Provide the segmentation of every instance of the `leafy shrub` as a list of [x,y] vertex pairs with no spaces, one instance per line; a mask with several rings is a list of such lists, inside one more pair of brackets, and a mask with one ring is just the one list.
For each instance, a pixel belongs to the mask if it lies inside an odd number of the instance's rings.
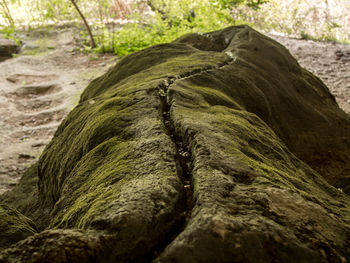
[[[109,30],[105,27],[102,35],[98,36],[99,47],[98,51],[107,52],[113,52],[122,56],[141,49],[157,44],[169,42],[187,33],[213,31],[231,25],[243,23],[239,21],[234,20],[231,14],[231,9],[237,5],[247,3],[243,0],[191,1],[187,0],[177,1],[154,0],[152,1],[147,1],[153,13],[146,15],[136,11],[131,18],[134,22],[126,25],[120,29]],[[258,6],[262,3],[253,2]],[[135,10],[140,10],[136,7]]]

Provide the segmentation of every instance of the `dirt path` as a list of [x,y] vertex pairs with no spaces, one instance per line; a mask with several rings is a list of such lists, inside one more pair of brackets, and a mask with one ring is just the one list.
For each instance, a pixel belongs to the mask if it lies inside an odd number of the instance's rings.
[[[26,44],[23,54],[15,58],[0,63],[0,190],[0,194],[15,186],[25,169],[37,160],[45,145],[49,142],[60,122],[77,103],[81,92],[91,80],[105,72],[116,61],[116,57],[109,56],[100,58],[94,58],[88,55],[79,54],[72,51],[77,45],[74,37],[76,33],[73,29],[65,29],[58,32],[36,32],[22,38]],[[341,108],[350,114],[350,46],[346,45],[300,40],[276,36],[271,36],[287,47],[298,60],[300,64],[321,78],[335,96]]]
[[0,184],[0,194],[14,186],[27,167],[36,161],[45,146],[50,140],[61,121],[76,104],[82,91],[90,81],[105,72],[110,65],[114,64],[116,57],[109,56],[98,58],[73,52],[72,51],[77,45],[74,37],[76,32],[72,29],[64,29],[57,32],[37,32],[21,36],[25,44],[22,54],[15,58],[0,63]]

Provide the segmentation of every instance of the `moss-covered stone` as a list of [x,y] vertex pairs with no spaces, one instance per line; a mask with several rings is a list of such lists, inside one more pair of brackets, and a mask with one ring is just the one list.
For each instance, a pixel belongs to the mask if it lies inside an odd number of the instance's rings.
[[32,236],[22,241],[0,254],[0,262],[36,263],[43,262],[57,263],[66,262],[74,263],[83,262],[93,263],[94,262],[101,262],[105,256],[106,259],[109,255],[104,253],[104,238],[93,232],[87,232],[76,230],[48,230]]
[[[107,73],[91,83],[83,93],[79,104],[62,123],[36,165],[29,170],[17,188],[1,199],[33,218],[40,229],[49,229],[18,244],[0,254],[2,262],[27,262],[28,254],[17,256],[19,250],[30,251],[36,255],[34,262],[42,262],[48,254],[58,255],[53,262],[74,262],[80,256],[82,262],[223,262],[350,262],[350,197],[328,184],[326,180],[348,190],[347,178],[350,165],[350,119],[337,105],[328,90],[320,80],[302,68],[283,46],[248,27],[241,26],[201,35],[187,35],[172,43],[153,47],[126,57]],[[30,201],[24,203],[14,196],[24,192],[30,193]],[[59,245],[54,247],[54,239],[59,239]],[[32,185],[38,182],[37,191]]]
[[[340,110],[326,87],[315,77],[300,67],[284,47],[248,28],[244,27],[236,30],[229,29],[208,35],[216,42],[220,39],[231,39],[224,50],[234,57],[234,63],[209,71],[204,71],[189,78],[177,81],[168,90],[168,100],[171,105],[171,117],[178,136],[186,139],[193,157],[194,208],[187,227],[163,252],[156,262],[344,262],[350,261],[350,227],[349,198],[339,190],[329,186],[323,178],[293,154],[297,155],[321,172],[324,177],[330,181],[336,177],[341,178],[339,172],[345,172],[349,164],[349,143],[345,140],[350,132],[349,117]],[[319,155],[328,153],[328,160],[326,164],[314,162],[315,151]],[[191,36],[188,42],[185,37],[182,42],[191,43]]]
[[349,246],[350,228],[349,197],[326,183],[322,177],[293,155],[273,132],[262,120],[248,112],[217,106],[199,110],[183,107],[180,99],[174,98],[173,113],[178,133],[188,138],[194,164],[193,177],[195,203],[190,220],[185,230],[172,242],[155,262],[233,262],[270,262],[277,260],[284,262],[335,262],[349,259],[350,253]]
[[0,204],[0,249],[3,249],[27,237],[32,235],[37,232],[35,224],[31,220],[20,213],[16,210],[11,208],[4,204]]

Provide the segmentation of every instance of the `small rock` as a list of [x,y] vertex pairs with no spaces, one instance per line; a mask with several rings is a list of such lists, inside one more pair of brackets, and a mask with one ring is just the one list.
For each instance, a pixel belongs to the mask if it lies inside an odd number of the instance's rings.
[[44,85],[30,86],[26,86],[18,88],[14,93],[16,95],[20,97],[27,96],[31,96],[35,95],[35,96],[48,94],[49,93],[53,93],[58,91],[61,90],[61,86],[57,84],[50,84],[48,85]]
[[35,159],[35,157],[31,155],[22,153],[20,153],[19,156],[19,158],[24,159]]
[[19,49],[19,47],[15,42],[15,41],[8,39],[0,39],[0,61],[2,61],[12,57],[12,54],[17,53],[18,53]]
[[339,49],[334,52],[337,56],[342,56],[345,54],[340,50]]
[[340,60],[344,55],[344,54],[341,50],[337,50],[333,53],[335,53],[335,58],[336,60]]
[[31,146],[34,148],[40,147],[46,145],[43,143],[36,143]]

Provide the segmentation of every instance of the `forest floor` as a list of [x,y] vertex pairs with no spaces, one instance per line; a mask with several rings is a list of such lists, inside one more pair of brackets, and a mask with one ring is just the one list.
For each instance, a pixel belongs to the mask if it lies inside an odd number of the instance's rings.
[[[48,144],[61,121],[78,102],[80,94],[90,81],[108,70],[116,61],[118,57],[109,55],[99,56],[92,54],[84,54],[74,51],[80,45],[76,38],[77,30],[70,28],[54,31],[40,30],[19,36],[24,44],[21,54],[13,58],[0,63],[0,190],[0,194],[14,187],[26,169],[37,160],[45,146]],[[338,103],[343,110],[350,114],[350,46],[346,45],[295,39],[270,35],[288,48],[297,59],[301,65],[322,79],[334,95]]]
[[109,55],[103,56],[98,56],[94,54],[85,54],[75,51],[79,46],[79,40],[75,37],[80,35],[75,28],[64,28],[56,31],[42,29],[18,36],[23,41],[23,48],[18,56],[0,63],[0,185],[0,194],[16,185],[19,179],[27,168],[38,159],[44,147],[48,144],[61,121],[78,102],[80,94],[90,81],[107,71],[115,62],[118,57]]

